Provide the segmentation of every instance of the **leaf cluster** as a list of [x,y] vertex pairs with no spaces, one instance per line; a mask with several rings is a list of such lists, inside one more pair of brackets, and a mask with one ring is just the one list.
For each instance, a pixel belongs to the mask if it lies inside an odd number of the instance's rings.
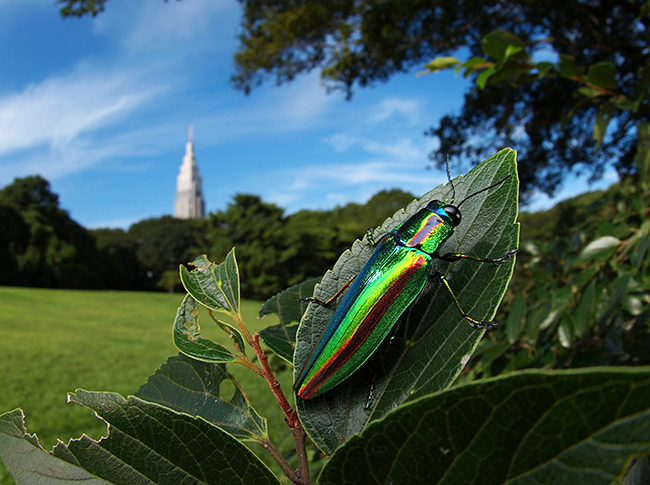
[[[472,379],[525,368],[557,369],[615,365],[650,365],[650,279],[648,249],[650,242],[650,194],[647,183],[636,176],[622,180],[605,192],[590,194],[566,201],[550,211],[520,216],[524,237],[520,257],[504,306],[503,326],[480,344],[463,378]],[[648,157],[647,150],[638,158]]]
[[[97,442],[85,436],[66,444],[59,442],[50,453],[41,449],[35,437],[26,432],[20,409],[0,415],[0,456],[19,483],[70,483],[84,480],[93,483],[175,483],[242,484],[280,483],[278,479],[244,443],[256,443],[266,449],[292,483],[311,484],[304,430],[330,458],[323,464],[323,456],[312,453],[312,472],[320,470],[319,484],[376,483],[610,483],[628,474],[626,483],[639,483],[648,470],[650,407],[650,370],[624,367],[550,372],[534,370],[471,382],[479,367],[474,363],[465,374],[466,383],[448,389],[478,344],[479,364],[490,353],[479,342],[483,333],[470,329],[459,316],[453,302],[438,290],[426,291],[399,323],[400,329],[386,347],[377,351],[381,359],[370,380],[368,365],[328,393],[309,401],[298,400],[293,411],[273,376],[257,335],[251,335],[240,315],[240,276],[233,250],[220,265],[200,256],[188,268],[181,266],[181,279],[188,293],[174,319],[174,341],[182,355],[170,358],[132,397],[77,390],[68,399],[88,407],[109,424],[108,435]],[[593,241],[563,263],[592,277],[574,313],[566,306],[551,309],[564,314],[549,325],[536,325],[540,333],[555,325],[560,344],[571,353],[573,344],[586,336],[612,341],[610,329],[630,327],[625,318],[637,318],[633,325],[646,324],[634,307],[633,299],[647,297],[647,191],[639,200],[636,184],[630,184],[604,198],[600,209],[611,216],[609,226],[597,215],[580,227]],[[260,316],[277,312],[281,323],[262,332],[270,349],[299,368],[323,324],[324,310],[298,303],[298,297],[312,293],[323,296],[361,266],[373,249],[359,240],[321,280],[311,280],[280,293],[261,308]],[[489,193],[482,193],[463,206],[464,222],[440,250],[489,255],[517,244],[517,182],[512,177]],[[465,262],[438,269],[445,272],[464,308],[476,316],[490,318],[495,313],[512,274],[512,264],[498,270]],[[266,424],[226,367],[238,363],[267,379],[291,429],[296,448],[294,457],[284,457],[269,439]],[[514,151],[504,150],[454,183],[460,199],[515,170]],[[384,222],[374,233],[381,235],[434,198],[449,199],[450,187],[439,187]],[[198,311],[201,306],[232,339],[232,349],[202,337]],[[510,320],[522,315],[520,297],[513,305],[505,332],[515,343],[523,341],[529,327]],[[523,270],[535,272],[544,263],[528,258]],[[370,383],[374,398],[371,407],[364,406]],[[246,356],[248,346],[254,349],[259,365]],[[560,301],[563,287],[547,300]],[[577,357],[557,361],[576,366]],[[222,321],[218,314],[228,315],[234,324]],[[595,259],[594,269],[579,266]],[[617,272],[610,286],[603,280]],[[296,335],[294,321],[302,320]],[[639,223],[642,231],[629,230]],[[608,229],[617,235],[602,236]],[[527,283],[522,291],[533,292]]]

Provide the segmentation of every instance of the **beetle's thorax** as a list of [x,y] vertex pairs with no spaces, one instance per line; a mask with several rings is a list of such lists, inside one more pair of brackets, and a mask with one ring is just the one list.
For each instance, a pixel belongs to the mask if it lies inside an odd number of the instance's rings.
[[440,201],[434,200],[403,223],[394,230],[395,238],[406,246],[420,249],[427,253],[433,253],[438,247],[446,239],[452,234],[454,225],[451,219],[443,208],[446,205]]

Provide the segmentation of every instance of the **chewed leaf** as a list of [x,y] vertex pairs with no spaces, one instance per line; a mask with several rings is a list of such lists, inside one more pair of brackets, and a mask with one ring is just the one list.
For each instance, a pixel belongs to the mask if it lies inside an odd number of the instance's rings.
[[182,283],[189,294],[200,303],[210,309],[231,314],[239,314],[240,301],[239,278],[238,268],[235,257],[234,248],[227,255],[223,263],[216,264],[208,260],[205,255],[197,257],[191,264],[196,268],[189,272],[184,266],[180,266],[180,274]]
[[36,438],[32,435],[28,434],[24,426],[24,417],[21,409],[16,410],[0,415],[0,457],[16,482],[20,484],[36,483],[46,485],[51,485],[69,483],[82,483],[86,485],[107,485],[111,483],[95,476],[82,468],[68,461],[57,458],[42,449]]
[[235,356],[225,347],[209,339],[203,338],[200,333],[198,303],[189,293],[184,299],[179,308],[174,322],[173,335],[174,345],[184,354],[196,359],[206,362],[219,363],[230,362],[235,360]]
[[[191,483],[196,484],[279,485],[279,481],[262,461],[244,445],[231,435],[202,418],[176,412],[168,408],[133,397],[126,399],[116,393],[99,393],[80,390],[69,395],[69,400],[82,404],[91,409],[109,425],[107,437],[96,441],[85,435],[66,444],[59,442],[50,454],[42,449],[31,435],[27,434],[22,425],[22,413],[16,411],[0,416],[0,454],[14,476],[34,480],[17,482],[46,484],[77,483],[100,485],[108,483],[138,485]],[[26,460],[5,460],[14,457],[19,453],[27,453]]]
[[168,358],[166,363],[152,375],[136,394],[140,398],[166,406],[178,411],[201,417],[225,430],[234,436],[243,439],[253,440],[267,436],[266,419],[260,417],[252,407],[239,387],[235,384],[235,394],[231,397],[223,397],[221,389],[223,381],[235,381],[227,372],[224,364],[211,364],[195,360],[183,355]]
[[[405,401],[442,390],[451,384],[463,368],[468,355],[472,353],[484,333],[471,328],[459,313],[450,295],[442,285],[434,280],[397,322],[397,330],[391,343],[382,344],[368,362],[344,382],[327,393],[310,400],[297,399],[297,408],[304,426],[312,439],[325,453],[330,454],[349,437],[359,432],[371,421],[382,417]],[[509,176],[503,183],[466,201],[462,206],[462,222],[438,250],[437,254],[460,253],[483,257],[499,257],[518,246],[519,226],[516,222],[518,202],[518,182],[516,168],[516,153],[510,149],[504,149],[463,176],[454,179],[456,203],[473,194]],[[463,310],[475,319],[492,320],[510,281],[515,258],[499,266],[471,261],[460,261],[453,263],[435,262],[433,269],[445,274]],[[315,296],[323,300],[329,299],[352,277],[357,275],[375,249],[364,240],[355,242],[350,250],[344,253],[315,289]],[[300,370],[333,314],[333,309],[310,304],[298,330],[294,360],[294,372]],[[372,233],[376,241],[433,200],[450,201],[452,193],[451,185],[447,184],[435,189],[396,214]],[[365,411],[372,381],[374,384],[372,411]]]

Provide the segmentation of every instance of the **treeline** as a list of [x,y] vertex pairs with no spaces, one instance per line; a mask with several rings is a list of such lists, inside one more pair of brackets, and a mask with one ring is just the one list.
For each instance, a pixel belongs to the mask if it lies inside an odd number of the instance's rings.
[[241,280],[241,293],[244,298],[264,299],[289,286],[309,278],[321,275],[332,266],[340,254],[369,227],[377,226],[398,209],[407,205],[415,196],[400,190],[381,191],[365,204],[352,203],[327,211],[301,211],[287,216],[279,206],[264,201],[256,195],[237,194],[225,209],[211,213],[205,220],[185,220],[166,216],[144,220],[134,224],[128,230],[114,229],[87,230],[71,219],[68,213],[59,206],[58,196],[52,192],[48,181],[37,175],[19,179],[0,190],[0,285],[60,288],[134,290],[179,290],[178,265],[192,261],[197,255],[206,254],[214,261],[221,261],[232,247],[236,247]]

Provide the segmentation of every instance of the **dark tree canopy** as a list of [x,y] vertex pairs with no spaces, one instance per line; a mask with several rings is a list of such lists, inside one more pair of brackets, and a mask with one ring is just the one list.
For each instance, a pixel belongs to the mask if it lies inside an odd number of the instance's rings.
[[[607,61],[616,65],[618,89],[626,96],[633,92],[639,69],[648,62],[647,17],[641,0],[517,0],[443,0],[435,2],[420,0],[391,1],[367,0],[292,1],[288,0],[240,0],[244,10],[239,50],[235,55],[236,71],[232,79],[236,87],[246,92],[271,77],[279,84],[293,79],[299,74],[318,68],[330,88],[343,90],[351,97],[355,88],[386,80],[395,73],[407,71],[436,57],[450,54],[460,48],[467,48],[472,56],[482,56],[482,38],[496,29],[510,30],[526,42],[533,53],[543,50],[574,57],[577,66]],[[637,143],[629,129],[647,119],[647,106],[634,114],[617,114],[612,131],[595,154],[592,127],[596,106],[588,106],[571,118],[576,86],[569,80],[549,78],[516,88],[506,83],[467,93],[461,113],[447,115],[427,133],[440,139],[441,146],[431,157],[440,167],[448,155],[468,158],[476,163],[499,147],[512,146],[520,152],[523,198],[537,188],[551,195],[570,170],[585,171],[595,179],[601,176],[607,163],[613,160],[621,173],[629,171]]]

